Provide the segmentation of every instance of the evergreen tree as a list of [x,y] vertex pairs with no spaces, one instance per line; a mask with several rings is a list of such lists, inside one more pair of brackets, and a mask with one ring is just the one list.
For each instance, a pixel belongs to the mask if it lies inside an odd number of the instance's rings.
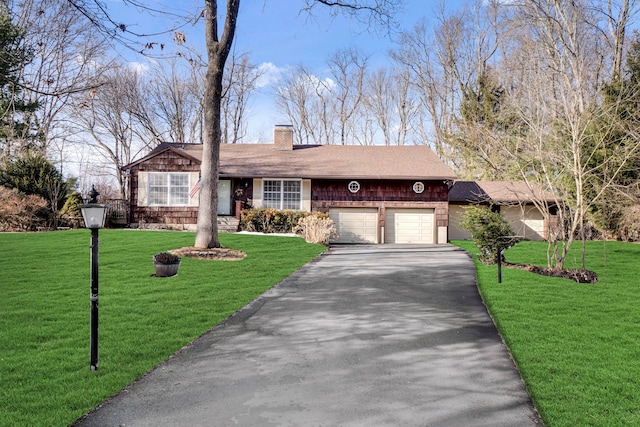
[[602,192],[591,210],[591,217],[597,227],[606,234],[612,236],[619,235],[619,231],[625,227],[623,223],[624,211],[640,199],[640,150],[638,150],[638,135],[640,135],[640,39],[637,35],[628,52],[624,76],[617,77],[603,88],[603,98],[601,118],[593,127],[587,143],[592,145],[591,149],[583,150],[590,155],[585,160],[586,166],[599,172],[591,176],[587,187],[590,199],[594,197]]
[[467,84],[462,90],[461,102],[458,110],[456,130],[450,141],[451,145],[457,151],[459,169],[458,173],[472,179],[510,179],[512,174],[508,160],[503,154],[503,149],[510,144],[512,137],[526,132],[526,127],[504,105],[508,94],[488,69],[480,73],[474,84]]
[[67,196],[68,183],[63,179],[62,175],[48,159],[43,154],[28,152],[10,161],[6,161],[3,166],[0,166],[0,186],[17,189],[22,193],[28,195],[37,195],[42,197],[48,202],[52,217],[54,217],[56,212],[62,207]]
[[25,101],[22,97],[22,89],[20,81],[21,72],[30,61],[32,57],[31,51],[23,42],[23,32],[12,21],[12,14],[5,1],[0,6],[0,158],[7,158],[13,156],[18,149],[30,146],[39,137],[35,125],[24,118],[37,109],[38,104]]

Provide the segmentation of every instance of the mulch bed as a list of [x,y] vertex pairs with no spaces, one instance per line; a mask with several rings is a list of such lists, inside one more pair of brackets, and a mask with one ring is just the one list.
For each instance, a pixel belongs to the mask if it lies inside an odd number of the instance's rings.
[[246,253],[241,251],[227,248],[206,248],[185,247],[168,251],[180,257],[185,257],[203,260],[214,260],[235,261],[240,260],[246,257]]
[[520,269],[545,276],[566,278],[574,281],[578,283],[585,283],[594,284],[598,282],[598,277],[596,272],[590,270],[572,269],[562,269],[542,267],[524,264],[515,264],[504,262],[503,265],[507,267]]

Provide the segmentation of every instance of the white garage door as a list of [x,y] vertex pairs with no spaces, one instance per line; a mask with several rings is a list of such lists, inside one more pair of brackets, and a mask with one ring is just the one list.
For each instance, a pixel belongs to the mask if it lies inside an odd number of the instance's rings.
[[378,212],[376,208],[332,208],[329,212],[330,218],[335,222],[338,235],[338,239],[333,242],[338,243],[378,243]]
[[434,244],[434,209],[387,209],[385,221],[385,243],[392,243]]

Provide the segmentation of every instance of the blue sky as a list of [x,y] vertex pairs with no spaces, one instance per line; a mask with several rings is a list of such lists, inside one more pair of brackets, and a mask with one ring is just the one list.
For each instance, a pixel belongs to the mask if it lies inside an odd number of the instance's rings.
[[[317,15],[312,18],[298,10],[303,2],[292,0],[255,0],[246,0],[241,5],[237,30],[237,48],[243,51],[248,51],[256,62],[271,62],[279,66],[303,63],[310,66],[323,64],[328,56],[340,48],[356,46],[373,55],[372,61],[383,61],[386,52],[392,45],[389,35],[381,31],[378,35],[362,24],[340,16],[333,18],[329,17],[329,8],[317,9]],[[410,28],[423,16],[433,16],[432,11],[435,3],[423,0],[412,0],[406,2],[405,10],[396,17],[404,29]]]
[[[271,81],[277,80],[278,76],[289,67],[301,64],[315,72],[321,79],[329,56],[341,49],[356,47],[370,57],[368,63],[372,70],[389,63],[387,52],[394,47],[393,36],[381,29],[376,30],[342,16],[331,17],[327,7],[318,8],[313,18],[299,9],[303,6],[303,0],[241,0],[234,48],[238,52],[248,54],[252,63],[265,67],[270,72],[265,78]],[[252,138],[269,142],[273,125],[284,121],[275,110],[273,102],[273,88],[265,87],[252,100],[250,112]],[[405,0],[403,10],[395,16],[402,30],[409,30],[423,18],[430,22],[434,22],[435,11],[440,1],[418,0]],[[167,27],[162,19],[145,15],[132,15],[129,7],[123,21],[136,30]],[[204,32],[201,25],[195,28],[187,28],[187,44],[195,46],[204,53]],[[195,11],[203,9],[200,0],[185,0],[185,7]],[[465,0],[446,1],[447,10],[457,7]],[[120,12],[121,2],[112,1],[113,11]],[[224,13],[224,1],[219,1],[220,12]],[[173,3],[175,10],[180,10],[181,5]],[[135,61],[144,62],[145,58],[136,58]]]
[[[273,79],[277,79],[278,73],[289,67],[302,64],[311,69],[321,78],[329,57],[340,49],[355,47],[361,49],[364,54],[369,55],[369,65],[372,69],[389,64],[387,52],[394,47],[393,36],[379,29],[377,33],[364,25],[340,16],[332,18],[327,8],[319,9],[317,15],[312,18],[300,11],[301,1],[291,0],[244,0],[241,4],[236,36],[236,48],[239,52],[248,53],[252,61],[257,64],[268,64]],[[255,96],[251,108],[251,127],[256,138],[270,140],[273,125],[285,121],[275,110],[272,94],[267,86]],[[395,17],[403,30],[409,30],[422,18],[433,23],[438,2],[426,0],[406,0],[404,10]],[[448,0],[447,9],[460,2]]]

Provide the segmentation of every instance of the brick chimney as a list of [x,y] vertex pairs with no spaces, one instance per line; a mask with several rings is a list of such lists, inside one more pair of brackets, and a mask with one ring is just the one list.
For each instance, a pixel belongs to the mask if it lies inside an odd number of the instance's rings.
[[285,151],[293,151],[293,125],[276,125],[274,129],[274,145],[276,150]]

